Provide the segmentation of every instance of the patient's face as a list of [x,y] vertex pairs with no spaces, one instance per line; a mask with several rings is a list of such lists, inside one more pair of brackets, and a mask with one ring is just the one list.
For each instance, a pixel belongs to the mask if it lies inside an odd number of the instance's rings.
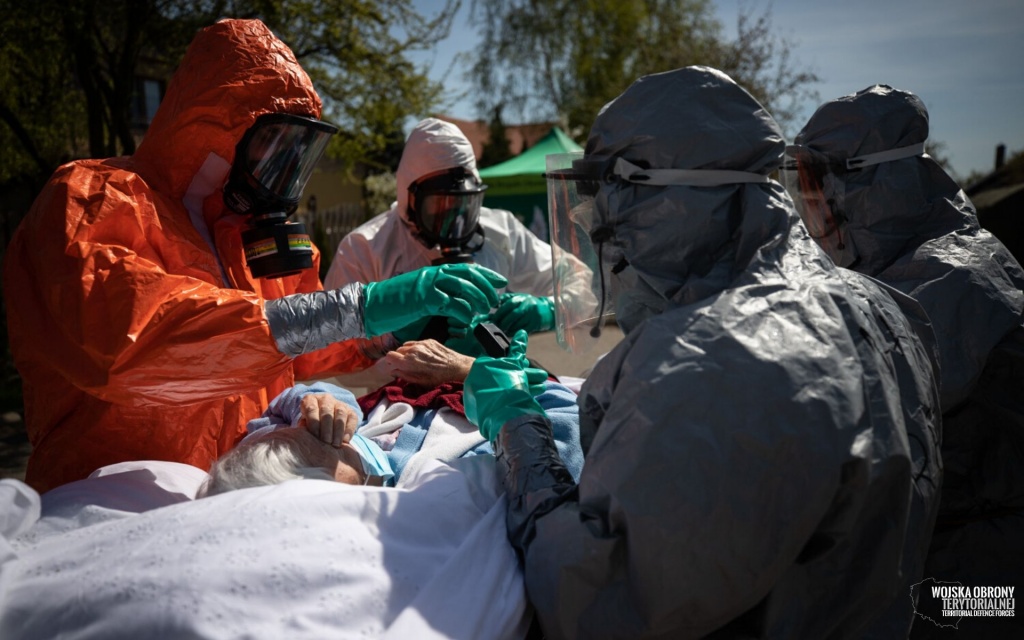
[[358,452],[352,445],[347,443],[338,448],[323,442],[313,435],[304,427],[296,427],[283,430],[288,433],[311,461],[332,473],[338,482],[357,485],[363,484],[366,479],[361,458]]

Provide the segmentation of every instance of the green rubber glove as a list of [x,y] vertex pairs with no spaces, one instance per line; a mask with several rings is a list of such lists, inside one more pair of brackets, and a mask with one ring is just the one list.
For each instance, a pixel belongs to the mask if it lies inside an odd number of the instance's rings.
[[419,340],[420,337],[431,318],[428,316],[419,319],[407,326],[400,329],[397,329],[392,332],[397,341],[401,344],[411,341]]
[[[464,384],[464,405],[467,418],[478,427],[481,433],[488,441],[493,442],[504,424],[513,419],[525,415],[547,415],[534,398],[534,394],[543,389],[543,385],[536,383],[536,370],[531,374],[525,357],[527,338],[527,332],[520,330],[513,337],[508,357],[502,358],[480,357],[476,359]],[[531,384],[531,375],[535,384]]]
[[501,295],[496,312],[492,315],[492,321],[507,334],[510,335],[521,329],[529,333],[553,330],[555,323],[553,302],[551,298],[539,297],[524,293],[506,293]]
[[445,346],[461,354],[475,358],[486,354],[482,346],[475,336],[473,331],[475,327],[479,322],[488,320],[488,316],[482,315],[474,319],[468,328],[466,335],[462,336],[454,336],[445,341]]
[[373,337],[402,329],[425,316],[447,316],[452,323],[464,331],[477,314],[487,314],[499,299],[495,290],[508,284],[504,277],[488,269],[472,264],[448,264],[427,267],[382,281],[365,285],[363,317],[366,336]]

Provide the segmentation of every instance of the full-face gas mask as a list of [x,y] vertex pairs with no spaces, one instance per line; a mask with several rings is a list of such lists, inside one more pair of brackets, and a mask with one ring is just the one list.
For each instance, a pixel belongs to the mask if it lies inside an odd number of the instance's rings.
[[330,139],[338,130],[334,125],[311,118],[285,114],[268,114],[259,117],[236,146],[235,159],[224,192],[224,203],[235,213],[252,215],[252,227],[241,234],[247,263],[253,276],[260,278],[281,278],[312,267],[312,243],[303,223],[286,220],[296,209],[303,190],[316,164],[322,156]]
[[420,237],[430,247],[438,246],[442,255],[434,264],[472,262],[472,254],[483,246],[483,231],[479,224],[480,210],[487,186],[481,183],[473,173],[460,166],[432,173],[418,179],[409,186],[408,213],[415,226]]

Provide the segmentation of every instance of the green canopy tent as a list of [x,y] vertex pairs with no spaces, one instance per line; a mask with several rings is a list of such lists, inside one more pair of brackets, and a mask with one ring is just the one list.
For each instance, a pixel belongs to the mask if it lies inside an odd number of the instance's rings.
[[546,155],[580,151],[584,150],[558,127],[553,127],[549,133],[524,152],[504,162],[480,170],[480,176],[489,189],[485,192],[484,207],[509,210],[539,237],[547,242],[548,238],[546,181],[542,176],[546,169]]

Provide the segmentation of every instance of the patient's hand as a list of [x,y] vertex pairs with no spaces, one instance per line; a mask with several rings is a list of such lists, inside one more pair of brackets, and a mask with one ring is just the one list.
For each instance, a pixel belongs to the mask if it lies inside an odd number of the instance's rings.
[[464,382],[474,359],[457,352],[432,339],[427,340],[407,342],[396,350],[388,353],[384,358],[386,370],[394,376],[413,383],[430,387],[446,382]]
[[322,441],[336,447],[340,447],[351,440],[358,424],[358,418],[354,408],[326,393],[314,393],[303,396],[300,402],[301,416],[297,426],[305,426],[310,433]]

